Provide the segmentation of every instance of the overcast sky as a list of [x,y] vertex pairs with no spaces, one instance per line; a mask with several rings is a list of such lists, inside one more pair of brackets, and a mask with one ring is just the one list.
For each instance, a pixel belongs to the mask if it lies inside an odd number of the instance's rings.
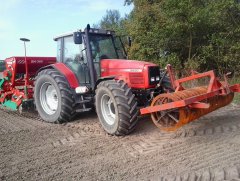
[[87,23],[92,24],[99,22],[106,12],[106,10],[113,9],[119,10],[122,16],[131,11],[132,7],[128,6],[124,6],[124,0],[0,0],[0,59],[4,59],[11,56],[20,56],[24,55],[23,43],[18,38],[24,37],[28,38],[32,41],[27,44],[27,54],[31,56],[56,56],[56,44],[53,40],[53,37],[60,34],[73,31],[79,29],[83,29],[86,27]]

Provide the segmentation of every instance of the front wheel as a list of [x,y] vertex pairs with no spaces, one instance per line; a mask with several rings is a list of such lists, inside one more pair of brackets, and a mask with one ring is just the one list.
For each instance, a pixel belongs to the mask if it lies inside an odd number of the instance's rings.
[[104,81],[99,84],[96,91],[96,110],[100,121],[102,126],[106,132],[112,135],[126,135],[133,131],[136,125],[137,121],[137,117],[139,114],[137,107],[137,103],[135,99],[135,96],[127,85],[127,84],[120,80],[119,81],[111,80],[107,80],[109,81]]

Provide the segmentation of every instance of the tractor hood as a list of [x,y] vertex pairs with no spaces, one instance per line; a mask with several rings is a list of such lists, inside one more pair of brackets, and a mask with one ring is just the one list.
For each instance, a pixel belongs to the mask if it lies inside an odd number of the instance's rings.
[[[156,86],[159,80],[160,76],[160,72],[159,67],[155,64],[148,62],[132,60],[116,59],[104,59],[102,60],[101,61],[101,77],[104,77],[113,76],[117,79],[120,79],[127,83],[129,87],[139,89],[143,89],[152,88]],[[150,80],[152,77],[152,81]]]
[[149,62],[133,60],[117,59],[104,59],[102,60],[101,61],[101,66],[102,72],[108,72],[108,73],[117,71],[118,72],[142,72],[145,66],[155,66],[157,65]]

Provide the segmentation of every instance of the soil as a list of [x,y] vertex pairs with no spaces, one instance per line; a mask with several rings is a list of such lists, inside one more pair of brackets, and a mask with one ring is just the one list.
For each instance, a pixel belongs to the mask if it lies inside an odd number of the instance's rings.
[[20,114],[6,110],[0,108],[0,180],[177,180],[238,180],[240,176],[240,107],[234,105],[230,105],[201,118],[200,119],[181,128],[175,132],[162,132],[152,123],[149,117],[144,117],[140,119],[136,129],[131,135],[123,137],[109,136],[102,129],[95,112],[81,114],[72,122],[60,125],[45,123],[38,117],[36,112],[32,112]]

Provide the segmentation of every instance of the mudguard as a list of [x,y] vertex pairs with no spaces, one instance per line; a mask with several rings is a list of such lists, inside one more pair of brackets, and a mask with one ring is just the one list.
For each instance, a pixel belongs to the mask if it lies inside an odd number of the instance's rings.
[[75,89],[75,88],[79,86],[78,80],[74,73],[63,63],[54,63],[56,64],[52,64],[41,68],[38,72],[39,72],[45,69],[54,69],[58,71],[66,78],[71,88]]

